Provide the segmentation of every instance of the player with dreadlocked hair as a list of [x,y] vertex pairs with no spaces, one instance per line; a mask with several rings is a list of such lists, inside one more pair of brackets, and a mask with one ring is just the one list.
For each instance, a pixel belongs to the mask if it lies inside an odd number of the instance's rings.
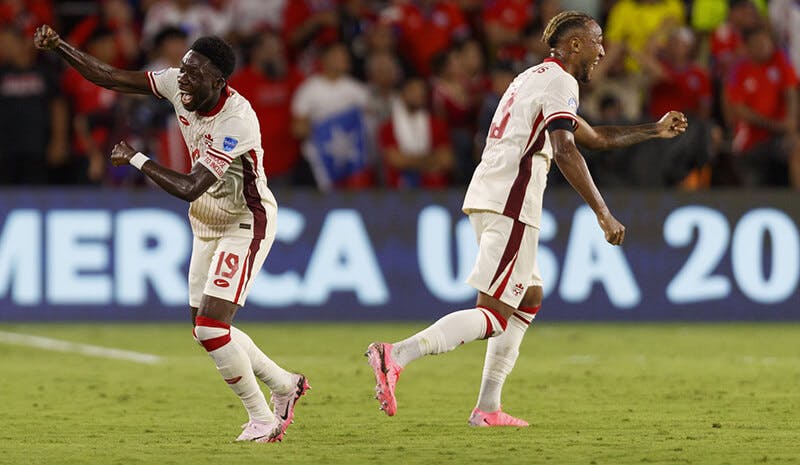
[[593,150],[605,150],[624,147],[652,138],[672,138],[685,131],[687,123],[683,114],[671,111],[656,123],[624,127],[609,126],[592,128],[578,114],[578,81],[588,82],[595,66],[604,55],[601,29],[588,14],[569,10],[555,16],[546,27],[542,38],[551,48],[550,57],[518,75],[503,95],[490,127],[481,161],[475,171],[462,208],[469,217],[478,239],[479,251],[475,266],[466,281],[478,291],[476,306],[450,313],[419,333],[396,343],[375,342],[368,347],[367,354],[377,381],[376,398],[387,415],[394,416],[397,408],[395,389],[400,374],[408,363],[422,356],[443,353],[476,339],[489,339],[478,402],[469,419],[471,426],[528,426],[527,422],[503,412],[500,405],[502,387],[518,356],[522,338],[541,306],[543,288],[536,261],[543,196],[547,174],[553,159],[570,183],[592,209],[608,243],[619,246],[624,240],[625,228],[611,214],[593,181],[576,143]]

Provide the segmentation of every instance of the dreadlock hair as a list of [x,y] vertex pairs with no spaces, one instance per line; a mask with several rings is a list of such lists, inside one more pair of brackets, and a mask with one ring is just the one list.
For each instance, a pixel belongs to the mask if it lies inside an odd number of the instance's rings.
[[550,48],[554,48],[565,34],[571,29],[578,27],[582,27],[589,22],[594,20],[591,16],[585,13],[576,11],[565,11],[556,15],[549,21],[542,34],[542,41],[547,44]]
[[211,36],[198,38],[192,45],[190,49],[208,58],[210,62],[214,64],[223,75],[226,80],[233,73],[235,66],[235,55],[232,47],[219,37]]

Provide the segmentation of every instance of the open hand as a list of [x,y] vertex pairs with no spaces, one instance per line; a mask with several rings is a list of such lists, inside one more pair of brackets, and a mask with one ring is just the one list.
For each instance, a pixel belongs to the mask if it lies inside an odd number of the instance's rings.
[[132,157],[136,154],[136,150],[130,147],[125,141],[121,141],[113,147],[110,159],[113,166],[121,166],[129,164]]
[[34,43],[37,48],[41,50],[53,50],[57,48],[61,40],[58,34],[48,25],[42,25],[35,31],[34,38]]
[[657,122],[658,136],[662,138],[671,138],[683,133],[688,126],[688,121],[686,117],[683,113],[676,111],[669,111]]

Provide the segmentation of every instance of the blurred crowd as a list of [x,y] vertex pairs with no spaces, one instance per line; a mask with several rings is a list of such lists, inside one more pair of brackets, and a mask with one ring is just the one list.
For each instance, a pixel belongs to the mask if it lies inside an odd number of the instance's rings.
[[[600,187],[682,188],[800,186],[800,139],[796,89],[800,67],[800,2],[789,0],[618,0],[102,0],[98,1],[0,0],[0,184],[147,185],[136,169],[110,167],[107,160],[111,147],[121,139],[175,170],[189,171],[188,157],[170,103],[150,97],[124,95],[94,86],[52,54],[39,53],[33,46],[32,35],[38,24],[49,23],[69,42],[101,60],[122,68],[152,70],[177,66],[192,41],[201,35],[218,35],[229,41],[238,53],[238,65],[228,84],[250,100],[259,118],[270,186],[314,186],[322,190],[375,188],[439,188],[466,184],[479,160],[487,130],[502,93],[517,74],[550,54],[539,38],[549,19],[565,8],[590,12],[604,28],[606,57],[595,70],[592,83],[581,88],[580,114],[594,125],[638,124],[657,120],[670,109],[685,112],[691,124],[687,133],[676,139],[651,141],[628,149],[585,155]],[[552,169],[550,184],[566,182]]]

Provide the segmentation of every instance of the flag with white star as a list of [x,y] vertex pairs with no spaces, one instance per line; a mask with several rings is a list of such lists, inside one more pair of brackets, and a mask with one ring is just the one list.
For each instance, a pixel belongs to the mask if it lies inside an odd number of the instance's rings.
[[312,165],[316,165],[315,176],[326,176],[325,180],[317,179],[321,185],[334,184],[364,170],[366,165],[366,131],[362,113],[360,109],[355,108],[336,114],[313,126],[310,141],[312,143],[317,160],[312,160]]

